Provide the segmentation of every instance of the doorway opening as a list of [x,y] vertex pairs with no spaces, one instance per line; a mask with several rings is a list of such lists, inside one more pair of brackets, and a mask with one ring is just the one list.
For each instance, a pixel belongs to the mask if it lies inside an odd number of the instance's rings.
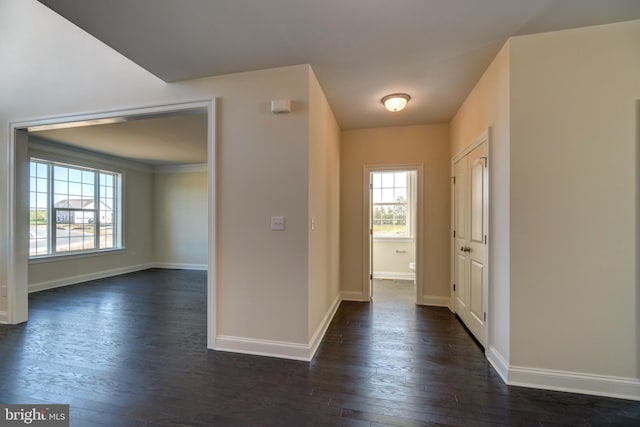
[[403,170],[389,170],[385,171],[374,171],[370,173],[371,201],[371,219],[372,239],[371,258],[373,279],[372,284],[372,299],[381,298],[400,300],[415,299],[415,267],[416,263],[415,252],[415,226],[416,218],[415,199],[416,175],[415,171]]
[[377,303],[383,302],[409,304],[420,304],[422,292],[421,256],[422,252],[422,227],[420,219],[422,215],[422,199],[420,195],[422,172],[422,165],[386,165],[365,167],[366,233],[365,251],[367,268],[365,290],[366,300],[373,300]]
[[[113,267],[108,263],[116,257],[136,257],[136,251],[127,239],[134,234],[138,240],[142,234],[135,229],[146,229],[156,237],[149,225],[151,219],[143,220],[140,215],[127,223],[124,214],[136,198],[154,200],[147,190],[149,177],[156,176],[159,168],[165,173],[171,168],[181,167],[161,159],[145,158],[142,140],[139,144],[123,143],[117,151],[115,142],[127,132],[137,133],[144,127],[149,131],[161,123],[170,126],[196,119],[201,126],[198,167],[206,200],[204,217],[199,232],[204,228],[206,239],[202,242],[206,254],[199,269],[207,270],[207,347],[213,348],[215,336],[215,126],[215,100],[116,111],[11,123],[10,160],[10,229],[14,231],[10,237],[8,303],[8,323],[17,324],[28,320],[28,294],[30,282],[36,280],[44,289],[60,286],[75,277],[66,278],[59,283],[42,281],[42,277],[30,277],[30,263],[72,262],[76,266],[77,278],[92,279],[92,272],[82,270],[83,264],[100,264],[98,275],[136,267]],[[109,125],[114,126],[109,132],[113,146],[104,141],[93,147],[86,141],[89,130],[105,132]],[[134,165],[149,163],[146,175]],[[150,216],[157,207],[150,205],[143,216]],[[121,181],[123,187],[107,184],[111,176],[113,183]],[[125,194],[140,194],[127,202]],[[152,257],[139,267],[154,264]],[[171,173],[186,172],[181,169],[170,169]],[[92,260],[105,256],[104,263]],[[153,134],[146,143],[154,145]],[[54,134],[61,138],[70,140],[55,140]]]

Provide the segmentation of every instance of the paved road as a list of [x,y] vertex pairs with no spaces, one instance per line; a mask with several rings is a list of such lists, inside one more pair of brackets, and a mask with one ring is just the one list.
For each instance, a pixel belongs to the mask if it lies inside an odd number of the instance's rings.
[[[58,251],[71,250],[89,249],[93,248],[93,234],[89,233],[83,233],[83,230],[71,229],[67,235],[67,230],[58,230],[57,237],[59,238],[68,236],[68,239],[59,239],[58,246]],[[37,253],[40,254],[46,253],[47,247],[47,231],[46,227],[40,226],[30,226],[30,231],[29,235],[30,239],[30,253],[33,254]],[[88,246],[83,247],[83,239]]]

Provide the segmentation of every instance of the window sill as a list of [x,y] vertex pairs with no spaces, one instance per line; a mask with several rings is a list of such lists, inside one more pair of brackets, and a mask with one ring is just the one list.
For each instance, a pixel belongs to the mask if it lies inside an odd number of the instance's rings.
[[62,261],[92,257],[100,256],[104,255],[113,254],[124,253],[126,248],[118,248],[116,249],[107,249],[92,251],[72,253],[59,254],[45,255],[29,258],[28,263],[31,264],[35,264],[51,262]]
[[416,238],[410,236],[406,237],[396,236],[374,236],[373,239],[374,241],[395,242],[408,242],[416,240],[414,239]]

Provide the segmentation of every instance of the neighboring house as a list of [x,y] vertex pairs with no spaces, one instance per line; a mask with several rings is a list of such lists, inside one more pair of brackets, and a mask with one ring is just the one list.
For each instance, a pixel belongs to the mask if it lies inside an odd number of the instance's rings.
[[[64,199],[54,205],[56,209],[56,223],[63,224],[90,224],[95,222],[92,212],[97,209],[93,199]],[[99,211],[99,215],[100,223],[104,223],[108,224],[112,222],[112,208],[103,202],[100,202]],[[81,211],[90,211],[85,213]]]

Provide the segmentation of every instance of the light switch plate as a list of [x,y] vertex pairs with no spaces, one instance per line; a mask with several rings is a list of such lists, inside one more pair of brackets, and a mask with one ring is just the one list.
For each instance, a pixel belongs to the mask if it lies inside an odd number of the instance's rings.
[[283,216],[272,216],[271,219],[271,230],[274,231],[284,231],[285,229],[285,217]]

